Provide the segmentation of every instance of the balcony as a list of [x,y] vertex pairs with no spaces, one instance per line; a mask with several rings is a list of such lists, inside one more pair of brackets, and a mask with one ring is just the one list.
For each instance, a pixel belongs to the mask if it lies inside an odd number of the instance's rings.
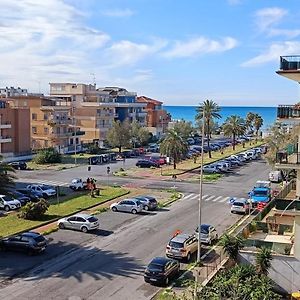
[[297,145],[289,145],[286,150],[281,150],[276,153],[276,162],[275,167],[283,169],[300,169],[300,152],[298,152],[298,148]]
[[277,72],[277,74],[281,75],[290,79],[300,82],[300,55],[297,55],[293,56],[281,56],[280,59],[280,68]]
[[8,123],[8,122],[4,124],[0,124],[0,129],[8,129],[12,128],[11,123]]
[[5,136],[0,136],[0,143],[8,143],[12,142],[12,138],[9,136],[3,137]]
[[279,105],[277,108],[277,118],[280,119],[299,119],[300,121],[300,104],[297,104],[293,105]]

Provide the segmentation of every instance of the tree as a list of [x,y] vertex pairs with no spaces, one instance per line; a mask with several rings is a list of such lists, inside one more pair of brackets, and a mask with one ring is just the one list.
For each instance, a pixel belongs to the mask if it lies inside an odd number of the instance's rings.
[[235,150],[236,141],[236,137],[245,133],[245,125],[244,120],[240,117],[236,115],[234,115],[229,117],[228,117],[223,125],[223,129],[225,136],[231,136],[232,138],[233,151],[234,150]]
[[130,140],[131,136],[130,131],[131,127],[129,121],[127,120],[121,122],[118,120],[113,122],[112,126],[109,130],[107,134],[107,140],[110,146],[114,147],[118,147],[119,153],[121,152],[122,148],[122,147],[126,147],[130,146]]
[[141,126],[135,119],[131,124],[131,131],[130,129],[131,141],[132,142],[134,149],[138,143],[139,146],[140,145],[142,145],[149,141],[149,132],[146,128]]
[[194,132],[194,128],[193,127],[192,122],[188,121],[186,121],[182,119],[183,120],[178,121],[174,124],[173,128],[183,139],[186,142],[189,137],[191,137],[192,133]]
[[21,210],[21,212],[17,215],[21,218],[27,219],[30,220],[41,220],[44,215],[48,209],[50,205],[49,202],[44,199],[41,199],[37,202],[30,202],[25,205]]
[[168,156],[173,159],[173,165],[174,169],[176,169],[176,165],[181,159],[188,151],[188,145],[177,131],[173,129],[167,131],[167,134],[160,145],[160,150],[161,154]]
[[198,122],[203,119],[203,113],[205,117],[204,123],[205,121],[205,129],[209,151],[209,157],[211,158],[210,140],[211,132],[211,122],[215,119],[220,119],[221,115],[219,114],[220,110],[220,107],[214,101],[210,100],[205,100],[204,102],[200,104],[200,106],[196,109],[197,113],[195,118]]
[[49,148],[45,149],[39,150],[34,159],[34,161],[38,164],[56,163],[60,163],[61,161],[61,155],[56,149],[52,148]]
[[12,174],[16,172],[15,171],[11,166],[7,164],[2,161],[2,157],[0,155],[0,194],[5,194],[14,186],[14,182],[15,176]]
[[245,122],[246,128],[249,132],[253,132],[253,123],[255,114],[251,112],[248,112],[246,117],[246,121]]
[[226,252],[230,259],[231,259],[234,261],[236,261],[240,248],[241,250],[244,246],[244,241],[242,238],[233,236],[232,235],[224,234],[221,239],[221,244],[223,248],[224,251]]
[[256,262],[255,264],[257,273],[260,274],[268,275],[268,272],[271,266],[272,254],[271,250],[268,248],[262,247],[256,254]]
[[263,123],[263,119],[259,114],[255,114],[254,117],[253,124],[256,132],[256,136],[258,137],[258,133],[260,128],[262,127]]

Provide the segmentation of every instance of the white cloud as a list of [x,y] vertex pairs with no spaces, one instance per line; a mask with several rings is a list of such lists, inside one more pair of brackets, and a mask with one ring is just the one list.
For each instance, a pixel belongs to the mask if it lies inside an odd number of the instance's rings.
[[268,31],[273,26],[281,21],[283,17],[287,15],[287,10],[277,7],[268,7],[270,8],[265,8],[260,10],[255,13],[256,21],[258,28],[261,32]]
[[176,41],[173,48],[163,54],[163,56],[170,58],[179,57],[188,57],[195,56],[203,54],[218,52],[222,52],[227,51],[236,47],[238,41],[231,37],[226,37],[220,40],[220,41],[209,39],[205,37],[197,37],[199,38],[194,38],[187,41]]
[[48,91],[48,82],[57,79],[55,74],[59,74],[59,78],[73,80],[83,77],[83,69],[89,67],[92,63],[89,56],[92,52],[102,48],[110,39],[108,35],[96,29],[85,26],[84,21],[85,15],[80,11],[60,0],[24,0],[20,1],[16,0],[1,0],[0,21],[0,42],[1,69],[5,71],[5,79],[2,75],[2,80],[7,84],[23,85],[29,88],[36,88],[36,81],[44,81],[44,92]]
[[121,9],[107,10],[103,11],[102,14],[109,17],[130,17],[135,14],[135,12],[127,8],[128,9]]
[[291,39],[296,37],[300,35],[300,29],[276,29],[274,28],[269,30],[269,35],[272,36],[284,36]]
[[109,59],[111,67],[115,67],[125,65],[131,65],[136,63],[141,60],[158,52],[166,46],[167,42],[163,40],[157,39],[151,44],[140,44],[125,40],[118,42],[114,43],[107,51],[107,55]]
[[251,67],[261,65],[266,63],[279,61],[279,57],[282,55],[295,55],[300,53],[300,42],[294,41],[287,41],[285,42],[279,43],[275,43],[271,44],[269,48],[263,53],[247,61],[242,64],[243,67]]

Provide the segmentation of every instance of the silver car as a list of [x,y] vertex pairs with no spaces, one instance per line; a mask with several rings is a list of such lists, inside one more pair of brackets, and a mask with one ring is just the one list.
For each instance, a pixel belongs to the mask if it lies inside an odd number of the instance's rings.
[[76,214],[76,215],[68,217],[63,218],[57,221],[57,223],[60,229],[68,229],[79,230],[86,233],[87,232],[99,228],[99,222],[97,218],[93,216],[86,214]]
[[129,212],[135,214],[142,211],[143,209],[143,205],[139,200],[135,199],[124,199],[119,202],[111,204],[111,206],[110,207],[113,212],[121,211],[125,212]]

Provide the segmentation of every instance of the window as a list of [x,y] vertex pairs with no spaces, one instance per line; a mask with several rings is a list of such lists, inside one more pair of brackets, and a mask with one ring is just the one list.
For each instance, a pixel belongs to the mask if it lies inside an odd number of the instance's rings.
[[36,113],[32,113],[32,120],[37,120],[37,114]]
[[86,220],[80,217],[77,217],[76,220],[78,222],[86,222]]
[[29,242],[30,240],[28,237],[24,236],[22,236],[21,239],[22,242]]
[[48,120],[48,114],[45,113],[44,116],[44,120]]
[[44,134],[48,134],[49,132],[49,131],[48,127],[44,127]]
[[73,222],[71,221],[76,221],[76,217],[71,217],[67,220],[69,221]]
[[37,132],[37,128],[36,127],[32,127],[32,134],[36,134]]

